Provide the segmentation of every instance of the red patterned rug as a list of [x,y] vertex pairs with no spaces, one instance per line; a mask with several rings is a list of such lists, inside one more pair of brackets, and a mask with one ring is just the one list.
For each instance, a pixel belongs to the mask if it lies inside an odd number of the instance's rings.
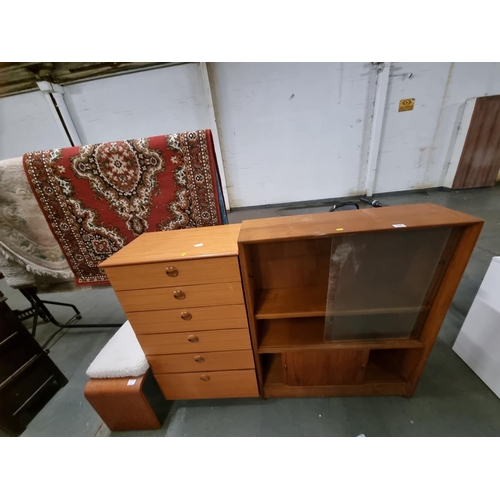
[[211,133],[209,129],[170,135],[29,153],[23,157],[24,168],[36,198],[75,276],[77,285],[108,284],[107,277],[98,265],[138,236],[145,232],[218,225],[225,214],[217,183],[218,175]]

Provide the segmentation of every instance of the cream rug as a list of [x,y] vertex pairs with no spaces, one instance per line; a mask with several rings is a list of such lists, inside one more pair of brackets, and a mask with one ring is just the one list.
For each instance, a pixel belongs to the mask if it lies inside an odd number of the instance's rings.
[[73,282],[66,284],[72,288],[74,281],[74,276],[59,247],[32,192],[25,174],[21,158],[0,161],[0,270],[4,275],[10,287],[17,288],[32,286],[42,287],[58,283]]

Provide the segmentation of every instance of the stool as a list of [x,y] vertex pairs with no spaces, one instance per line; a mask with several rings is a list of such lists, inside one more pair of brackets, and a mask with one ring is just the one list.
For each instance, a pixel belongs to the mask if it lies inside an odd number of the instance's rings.
[[145,387],[159,393],[159,389],[149,368],[149,364],[128,320],[115,334],[100,352],[88,368],[86,374],[92,379],[85,385],[84,394],[86,398],[111,431],[142,430],[157,429],[162,426],[145,393]]

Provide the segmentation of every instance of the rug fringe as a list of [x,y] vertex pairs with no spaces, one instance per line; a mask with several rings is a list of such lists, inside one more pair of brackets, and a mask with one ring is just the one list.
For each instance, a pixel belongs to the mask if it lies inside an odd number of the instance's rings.
[[73,280],[74,276],[71,270],[67,271],[53,271],[41,268],[26,261],[12,252],[0,241],[0,252],[4,257],[6,259],[16,263],[28,271],[28,272],[41,278],[49,278],[63,282]]

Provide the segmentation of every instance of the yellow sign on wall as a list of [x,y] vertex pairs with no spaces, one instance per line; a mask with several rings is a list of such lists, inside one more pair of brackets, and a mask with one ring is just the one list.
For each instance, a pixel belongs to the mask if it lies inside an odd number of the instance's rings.
[[398,111],[401,112],[406,111],[410,111],[414,109],[415,100],[414,98],[410,98],[408,99],[404,99],[400,100],[399,104],[399,108]]

